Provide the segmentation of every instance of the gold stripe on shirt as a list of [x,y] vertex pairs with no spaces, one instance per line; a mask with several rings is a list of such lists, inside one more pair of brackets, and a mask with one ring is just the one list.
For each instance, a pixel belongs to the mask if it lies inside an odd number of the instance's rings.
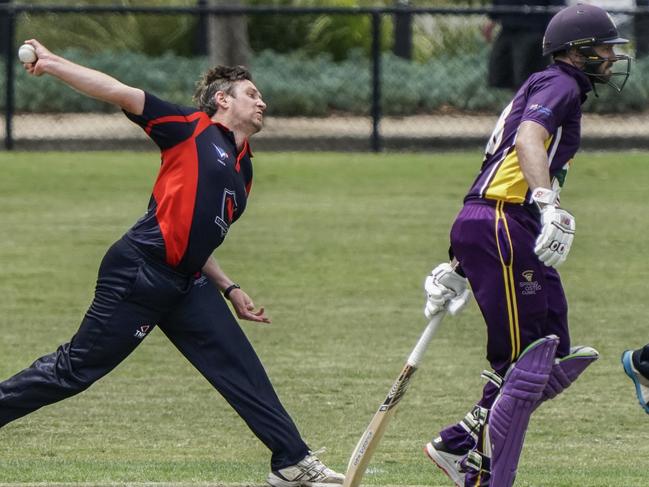
[[[528,185],[521,170],[517,151],[514,146],[502,162],[494,175],[492,180],[484,193],[485,198],[503,201],[510,203],[520,204],[525,203],[525,199],[529,189]],[[552,134],[544,143],[547,152],[553,140]]]

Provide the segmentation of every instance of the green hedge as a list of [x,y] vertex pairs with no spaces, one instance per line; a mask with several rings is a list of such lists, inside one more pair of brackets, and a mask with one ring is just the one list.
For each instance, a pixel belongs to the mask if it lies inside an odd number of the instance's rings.
[[[332,113],[366,114],[370,112],[371,90],[371,64],[361,51],[352,52],[345,61],[333,62],[329,56],[309,56],[305,54],[279,54],[268,51],[256,55],[251,64],[255,80],[269,105],[269,114],[280,116],[325,116]],[[499,112],[513,94],[509,91],[492,89],[486,86],[486,52],[471,55],[435,58],[425,63],[409,62],[389,54],[382,56],[382,110],[385,115],[406,115],[444,111]],[[126,53],[104,53],[91,55],[72,50],[62,53],[68,58],[111,74],[125,83],[146,89],[163,98],[183,104],[190,104],[195,82],[208,66],[206,59],[181,57],[169,54],[151,58],[142,54]],[[16,64],[16,109],[20,112],[79,112],[112,111],[113,107],[87,98],[63,86],[58,81],[47,76],[37,79],[29,76]],[[600,98],[591,95],[584,109],[600,113],[613,112],[637,112],[649,109],[649,58],[634,63],[631,79],[622,93],[618,94],[606,87],[600,88]],[[5,70],[0,66],[0,89],[4,93]]]

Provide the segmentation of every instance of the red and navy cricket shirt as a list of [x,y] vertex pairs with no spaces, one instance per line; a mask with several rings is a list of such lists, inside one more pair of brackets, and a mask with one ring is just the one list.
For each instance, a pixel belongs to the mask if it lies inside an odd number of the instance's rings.
[[234,134],[225,126],[212,122],[207,114],[194,108],[179,106],[160,99],[146,92],[144,110],[140,116],[125,112],[128,118],[142,127],[161,150],[161,167],[154,186],[147,211],[126,234],[129,239],[148,254],[184,274],[192,274],[200,270],[214,250],[222,243],[230,227],[243,213],[252,182],[252,171],[251,154],[247,139],[241,152],[237,152]]

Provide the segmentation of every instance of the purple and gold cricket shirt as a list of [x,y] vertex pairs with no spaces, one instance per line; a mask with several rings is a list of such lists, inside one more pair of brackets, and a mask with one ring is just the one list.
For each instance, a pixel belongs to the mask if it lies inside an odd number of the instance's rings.
[[581,105],[586,99],[586,95],[592,88],[591,82],[583,72],[572,66],[559,61],[542,71],[534,74],[524,83],[508,106],[504,109],[488,142],[481,170],[464,200],[486,199],[518,204],[532,204],[531,192],[521,170],[515,144],[519,126],[524,121],[531,120],[543,126],[550,133],[545,143],[547,151],[552,189],[559,190],[563,185],[570,163],[580,144]]

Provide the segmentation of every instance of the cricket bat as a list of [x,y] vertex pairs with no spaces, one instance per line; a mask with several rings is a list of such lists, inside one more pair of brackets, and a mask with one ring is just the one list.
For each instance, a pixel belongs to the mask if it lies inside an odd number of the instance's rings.
[[348,464],[343,487],[358,487],[364,474],[368,464],[382,437],[387,425],[395,413],[396,407],[405,393],[411,378],[415,372],[426,349],[431,339],[447,311],[442,310],[432,317],[409,356],[402,370],[390,390],[387,396],[372,419],[353,451]]

